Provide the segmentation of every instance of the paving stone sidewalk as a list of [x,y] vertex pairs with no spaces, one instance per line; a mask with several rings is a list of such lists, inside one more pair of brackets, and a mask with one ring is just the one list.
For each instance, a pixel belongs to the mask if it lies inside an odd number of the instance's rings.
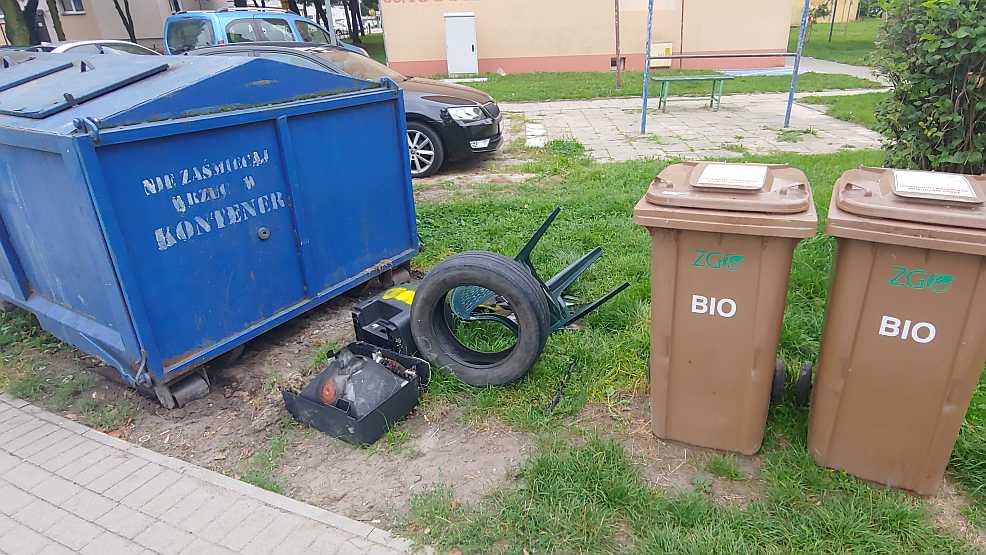
[[14,555],[76,553],[104,555],[129,554],[297,554],[392,554],[409,552],[412,545],[382,530],[270,492],[208,470],[130,444],[46,412],[23,401],[0,395],[0,553]]
[[[581,142],[593,159],[604,162],[649,158],[681,158],[690,159],[739,157],[746,153],[763,154],[778,152],[793,152],[809,154],[831,153],[844,149],[860,149],[879,148],[881,136],[872,130],[827,116],[822,107],[797,104],[793,107],[790,132],[782,131],[787,95],[772,93],[724,96],[719,112],[708,110],[708,98],[680,97],[670,99],[667,114],[657,110],[655,98],[648,111],[647,135],[640,135],[641,103],[640,98],[622,98],[501,104],[502,110],[524,120],[528,146],[542,146],[546,140],[570,138]],[[873,91],[841,91],[838,95]]]

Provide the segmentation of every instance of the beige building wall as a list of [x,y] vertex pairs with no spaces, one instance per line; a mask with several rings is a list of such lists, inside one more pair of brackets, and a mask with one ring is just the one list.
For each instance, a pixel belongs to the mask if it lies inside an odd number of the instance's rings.
[[[859,0],[839,0],[838,6],[834,6],[833,0],[810,0],[810,4],[811,8],[815,8],[820,5],[828,3],[830,7],[830,15],[832,11],[831,8],[835,7],[836,15],[836,22],[856,21],[859,5]],[[791,9],[792,9],[791,18],[792,26],[799,26],[803,10],[803,0],[792,0]],[[816,21],[819,23],[831,21],[831,15],[821,18]]]
[[[61,19],[67,40],[102,39],[115,39],[128,40],[128,35],[122,21],[111,0],[85,0],[84,5],[86,10],[84,14],[62,14]],[[163,22],[173,12],[169,0],[129,0],[135,26],[135,34],[139,43],[158,50],[162,50]]]
[[[476,17],[477,48],[480,72],[585,71],[608,71],[615,53],[614,3],[606,0],[409,0],[381,0],[387,56],[391,67],[411,75],[435,75],[447,73],[443,13],[472,12]],[[653,43],[671,42],[674,53],[761,53],[786,51],[790,21],[789,0],[654,0]],[[643,69],[647,0],[621,0],[621,53],[629,70]],[[675,63],[675,67],[769,67],[783,64],[783,57],[764,58],[693,60]]]

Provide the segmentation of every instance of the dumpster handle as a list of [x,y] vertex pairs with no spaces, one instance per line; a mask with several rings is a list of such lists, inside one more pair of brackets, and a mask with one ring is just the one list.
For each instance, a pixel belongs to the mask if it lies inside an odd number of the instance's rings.
[[90,136],[94,143],[98,143],[100,139],[99,133],[100,133],[97,122],[91,118],[87,117],[82,118],[77,118],[73,120],[73,124],[77,130],[85,132]]

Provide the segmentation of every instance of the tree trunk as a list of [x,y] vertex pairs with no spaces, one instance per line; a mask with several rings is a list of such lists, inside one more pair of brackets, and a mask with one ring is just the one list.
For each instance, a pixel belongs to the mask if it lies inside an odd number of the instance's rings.
[[28,2],[24,5],[22,13],[22,19],[28,31],[28,36],[29,44],[34,45],[40,43],[40,38],[38,35],[36,21],[37,23],[37,9],[39,1],[37,0],[28,0]]
[[117,13],[118,13],[131,41],[136,43],[137,39],[135,33],[134,23],[130,8],[129,0],[123,0],[124,5],[121,9],[120,0],[113,0]]
[[348,2],[344,1],[342,3],[344,10],[347,30],[350,42],[353,42],[354,30],[352,26],[352,19],[350,14],[351,12]]
[[296,0],[287,0],[287,9],[290,11],[300,15],[300,10],[297,4]]
[[350,25],[351,32],[350,36],[352,44],[361,44],[362,40],[363,32],[361,12],[359,8],[359,0],[349,0],[349,14],[352,21]]
[[234,7],[249,7],[247,4],[247,0],[234,0],[233,5],[234,3]]
[[325,11],[323,0],[315,0],[314,4],[316,13],[316,20],[322,24],[327,29],[330,27]]
[[30,32],[25,22],[21,9],[17,0],[0,0],[0,12],[3,12],[5,23],[5,31],[8,41],[13,45],[26,45],[30,44]]
[[65,41],[65,36],[56,2],[56,0],[47,0],[48,10],[51,16],[57,40],[61,41]]

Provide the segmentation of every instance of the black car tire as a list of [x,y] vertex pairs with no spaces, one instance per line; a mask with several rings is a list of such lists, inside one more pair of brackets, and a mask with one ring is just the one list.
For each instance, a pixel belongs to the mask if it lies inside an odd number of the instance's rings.
[[[431,270],[416,290],[412,308],[411,329],[413,337],[423,357],[434,365],[450,371],[467,384],[479,386],[508,384],[526,375],[540,356],[550,332],[549,309],[546,297],[540,285],[524,265],[512,259],[490,252],[465,252],[449,258]],[[505,298],[509,303],[518,327],[516,342],[508,349],[493,353],[475,351],[462,344],[456,337],[449,324],[447,294],[456,287],[470,285],[484,287]]]
[[[431,176],[440,169],[444,162],[445,156],[444,146],[438,134],[429,126],[420,122],[408,121],[407,129],[411,174],[414,178]],[[420,147],[429,143],[433,146],[430,150]],[[423,153],[418,155],[416,160],[415,147],[420,149]],[[430,164],[428,157],[424,152],[431,152]]]

